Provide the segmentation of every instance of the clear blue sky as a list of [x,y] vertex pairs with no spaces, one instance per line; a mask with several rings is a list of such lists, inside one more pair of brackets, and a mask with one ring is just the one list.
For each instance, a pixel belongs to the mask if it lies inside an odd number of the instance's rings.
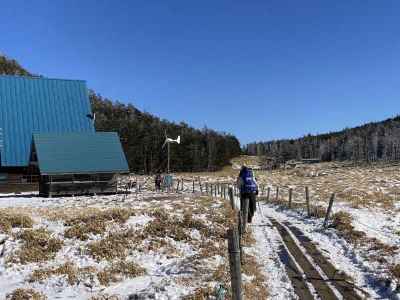
[[6,0],[1,2],[0,25],[0,51],[16,59],[31,71],[50,77],[86,79],[89,87],[107,97],[134,105],[141,109],[170,120],[183,121],[200,128],[204,126],[235,134],[243,143],[258,140],[301,136],[308,133],[321,133],[393,116],[399,113],[400,91],[400,1],[287,1],[283,0],[237,1],[129,1],[89,1],[85,0],[44,1]]

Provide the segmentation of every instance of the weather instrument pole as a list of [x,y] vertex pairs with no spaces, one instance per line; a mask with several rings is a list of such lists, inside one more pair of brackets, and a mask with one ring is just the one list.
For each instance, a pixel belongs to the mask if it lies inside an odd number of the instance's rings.
[[180,136],[177,137],[177,139],[173,139],[168,137],[165,132],[165,137],[166,137],[165,141],[162,147],[163,149],[167,144],[167,172],[169,175],[170,171],[170,145],[171,143],[175,143],[180,144]]
[[167,168],[167,172],[169,175],[170,171],[170,143],[167,143],[168,153]]

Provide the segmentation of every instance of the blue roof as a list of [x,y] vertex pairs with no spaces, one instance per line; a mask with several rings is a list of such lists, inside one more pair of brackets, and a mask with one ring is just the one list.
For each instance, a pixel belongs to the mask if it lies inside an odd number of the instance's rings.
[[33,133],[53,133],[76,132],[94,132],[93,121],[86,116],[92,113],[86,85],[85,81],[75,80],[47,79],[49,78],[0,75],[0,154],[2,167],[22,167],[28,165],[29,155]]
[[111,132],[100,132],[96,133],[76,133],[54,134],[33,134],[33,143],[36,150],[39,170],[41,175],[71,174],[113,173],[126,173],[130,171],[117,133]]

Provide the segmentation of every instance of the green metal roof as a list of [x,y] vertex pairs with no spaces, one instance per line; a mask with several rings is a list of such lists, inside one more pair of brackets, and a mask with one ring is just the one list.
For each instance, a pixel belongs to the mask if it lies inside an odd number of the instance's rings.
[[0,166],[5,167],[27,167],[29,162],[29,153],[32,142],[32,133],[39,133],[95,132],[93,121],[87,116],[92,114],[88,93],[85,81],[75,80],[49,79],[50,78],[0,75]]
[[36,150],[38,160],[38,164],[41,175],[73,174],[110,173],[126,173],[130,171],[117,133],[109,132],[98,132],[96,133],[75,133],[53,134],[33,134],[33,143]]

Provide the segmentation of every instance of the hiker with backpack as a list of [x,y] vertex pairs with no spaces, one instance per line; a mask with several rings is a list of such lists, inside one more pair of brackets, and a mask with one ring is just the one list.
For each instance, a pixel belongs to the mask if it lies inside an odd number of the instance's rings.
[[240,208],[243,212],[244,199],[248,198],[249,200],[248,219],[248,223],[251,223],[253,217],[256,210],[256,197],[258,194],[258,185],[254,177],[252,169],[245,166],[242,166],[237,180],[237,184],[240,192]]

